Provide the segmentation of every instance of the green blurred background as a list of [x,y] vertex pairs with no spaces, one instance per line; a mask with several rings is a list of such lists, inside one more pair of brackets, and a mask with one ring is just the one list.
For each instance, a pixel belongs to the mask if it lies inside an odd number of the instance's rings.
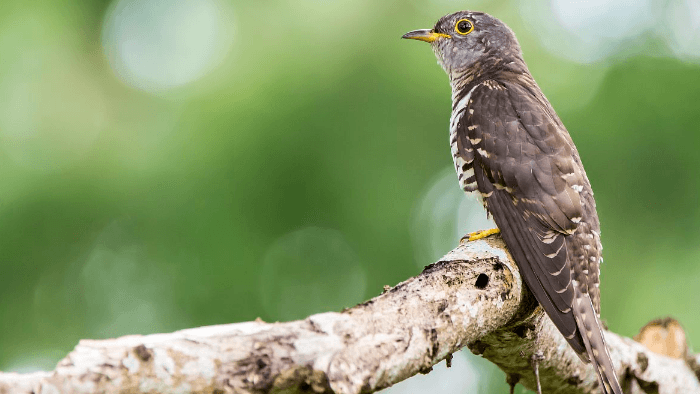
[[[461,195],[449,153],[450,87],[427,44],[399,40],[405,31],[429,27],[444,14],[467,8],[491,13],[508,23],[518,35],[530,69],[574,137],[596,194],[603,231],[602,315],[613,331],[632,337],[649,319],[672,314],[687,328],[691,343],[700,344],[700,175],[700,3],[695,0],[644,1],[622,0],[379,1],[363,0],[202,0],[26,1],[2,0],[0,8],[0,370],[23,371],[51,368],[83,338],[105,338],[128,334],[166,332],[189,327],[252,320],[288,320],[356,304],[413,275],[456,245],[460,235],[489,225],[479,204]],[[391,392],[504,392],[508,386],[493,365],[464,351],[449,371],[443,368],[392,387]]]

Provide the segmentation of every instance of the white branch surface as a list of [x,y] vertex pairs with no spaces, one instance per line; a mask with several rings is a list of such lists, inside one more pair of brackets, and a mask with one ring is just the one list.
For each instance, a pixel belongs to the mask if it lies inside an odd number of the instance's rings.
[[[196,328],[165,334],[135,335],[105,340],[83,340],[53,371],[24,374],[0,373],[0,394],[115,393],[372,393],[422,372],[427,374],[434,365],[465,346],[493,362],[505,371],[510,381],[518,381],[529,388],[534,388],[534,377],[529,360],[534,351],[540,350],[546,356],[539,368],[544,393],[595,393],[597,384],[593,369],[582,363],[523,286],[519,273],[499,238],[491,237],[458,247],[418,276],[401,283],[369,301],[339,313],[332,312],[313,315],[303,320],[283,323],[250,322]],[[606,337],[625,393],[700,393],[698,379],[685,361],[655,354],[633,340],[607,332]]]

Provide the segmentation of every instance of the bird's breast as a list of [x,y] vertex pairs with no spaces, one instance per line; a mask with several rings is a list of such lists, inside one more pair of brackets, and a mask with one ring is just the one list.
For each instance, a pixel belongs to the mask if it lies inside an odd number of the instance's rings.
[[477,191],[477,185],[473,167],[474,155],[473,148],[466,138],[466,136],[459,132],[459,126],[470,102],[472,93],[476,87],[475,85],[467,94],[460,98],[458,94],[453,94],[453,108],[450,123],[450,143],[452,156],[460,187],[467,193],[472,193]]

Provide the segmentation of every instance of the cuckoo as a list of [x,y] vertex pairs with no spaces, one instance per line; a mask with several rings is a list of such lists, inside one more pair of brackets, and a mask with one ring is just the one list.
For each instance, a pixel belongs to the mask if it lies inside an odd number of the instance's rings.
[[515,35],[504,23],[486,13],[463,11],[442,17],[432,29],[410,31],[402,37],[430,43],[438,61],[449,77],[452,90],[452,110],[450,122],[450,146],[459,184],[465,192],[477,194],[499,228],[471,236],[472,239],[499,231],[528,287],[553,322],[582,360],[593,364],[603,393],[622,394],[605,342],[600,320],[599,266],[601,262],[600,226],[592,190],[577,150],[567,130],[529,72]]

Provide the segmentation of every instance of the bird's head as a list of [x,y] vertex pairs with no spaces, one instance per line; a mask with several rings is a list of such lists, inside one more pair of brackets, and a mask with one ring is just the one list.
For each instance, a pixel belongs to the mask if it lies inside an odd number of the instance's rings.
[[520,47],[513,32],[501,21],[485,13],[469,11],[461,11],[440,18],[432,29],[415,30],[405,34],[402,38],[420,40],[430,43],[438,59],[439,63],[451,78],[464,74],[475,67],[484,67],[497,65],[511,59],[521,59]]

